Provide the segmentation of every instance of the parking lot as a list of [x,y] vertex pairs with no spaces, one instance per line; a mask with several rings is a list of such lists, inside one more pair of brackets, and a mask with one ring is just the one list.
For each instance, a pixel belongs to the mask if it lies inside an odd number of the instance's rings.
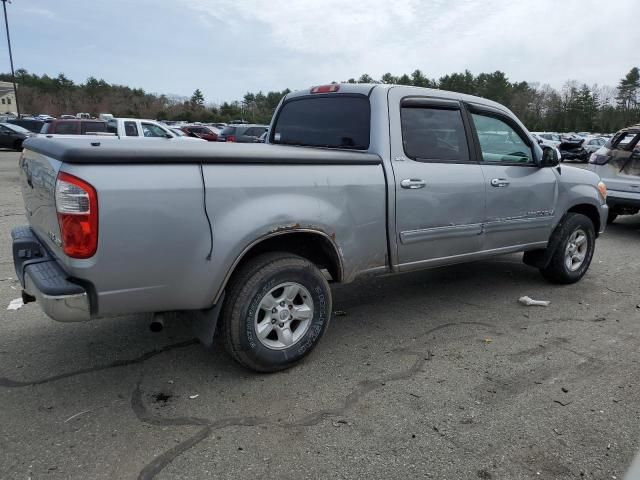
[[[621,218],[599,239],[592,267],[582,282],[562,288],[548,284],[536,271],[522,264],[519,255],[399,276],[369,279],[334,288],[334,319],[319,347],[298,368],[265,376],[248,372],[229,359],[218,344],[209,353],[193,340],[188,317],[169,317],[162,333],[149,333],[150,316],[140,315],[98,320],[83,324],[61,324],[48,319],[34,303],[9,312],[6,305],[21,294],[11,260],[10,228],[25,223],[17,173],[18,153],[0,152],[0,479],[221,478],[350,478],[525,479],[621,478],[640,447],[640,375],[639,371],[640,305],[640,216]],[[552,302],[549,307],[524,307],[516,301],[523,295]]]

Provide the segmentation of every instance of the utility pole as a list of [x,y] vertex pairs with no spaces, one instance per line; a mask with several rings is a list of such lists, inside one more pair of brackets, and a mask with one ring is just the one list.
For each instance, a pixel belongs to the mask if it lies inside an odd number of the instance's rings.
[[8,0],[2,0],[3,4],[4,17],[6,30],[7,39],[8,47],[11,69],[12,80],[14,92],[16,107],[18,118],[20,118],[20,110],[19,105],[17,88],[15,79],[15,75],[13,62],[12,53],[8,23],[7,15],[6,4]]

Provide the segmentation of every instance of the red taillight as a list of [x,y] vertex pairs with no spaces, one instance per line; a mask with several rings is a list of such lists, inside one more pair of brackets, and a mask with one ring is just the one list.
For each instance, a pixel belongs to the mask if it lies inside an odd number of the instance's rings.
[[232,135],[228,135],[227,137],[226,135],[226,141],[229,142],[236,142],[236,136]]
[[331,84],[327,85],[318,86],[311,88],[311,94],[320,93],[329,93],[336,92],[339,90],[340,86],[339,84]]
[[97,249],[98,235],[98,206],[96,190],[88,183],[72,175],[61,172],[57,176],[55,198],[63,249],[66,255],[75,258],[88,258],[94,255]]

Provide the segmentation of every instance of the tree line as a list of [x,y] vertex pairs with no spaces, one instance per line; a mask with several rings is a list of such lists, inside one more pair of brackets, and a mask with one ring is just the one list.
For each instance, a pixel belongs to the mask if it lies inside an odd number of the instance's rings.
[[[620,81],[616,87],[584,84],[570,79],[559,90],[543,83],[511,82],[503,71],[475,75],[469,71],[444,75],[438,79],[428,77],[420,70],[398,76],[387,73],[376,79],[367,74],[348,79],[345,83],[375,83],[408,85],[446,90],[480,96],[496,101],[508,107],[533,131],[572,131],[613,132],[623,127],[640,122],[640,70],[634,66]],[[34,114],[45,113],[56,116],[86,112],[96,115],[100,113],[111,113],[116,116],[209,122],[226,122],[236,119],[242,119],[257,123],[268,123],[281,98],[291,90],[250,93],[245,94],[242,100],[217,104],[207,102],[201,90],[197,89],[191,97],[174,96],[147,92],[143,89],[108,83],[104,80],[90,77],[83,83],[75,83],[62,73],[54,77],[30,73],[20,68],[16,73],[21,111]],[[0,80],[11,81],[10,74],[0,74]]]

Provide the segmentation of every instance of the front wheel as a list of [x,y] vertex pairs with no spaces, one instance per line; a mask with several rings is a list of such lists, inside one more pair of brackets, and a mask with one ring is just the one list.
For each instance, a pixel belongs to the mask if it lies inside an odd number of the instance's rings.
[[222,336],[226,349],[233,358],[245,367],[260,372],[273,372],[293,366],[313,350],[327,328],[331,313],[331,293],[327,280],[316,266],[304,258],[292,254],[276,252],[260,255],[250,260],[235,274],[230,283],[222,314]]
[[543,276],[548,280],[554,283],[569,284],[579,281],[587,271],[592,260],[595,248],[595,230],[592,221],[585,215],[574,213],[568,213],[563,221],[557,228],[560,229],[558,245],[548,265],[540,270]]

